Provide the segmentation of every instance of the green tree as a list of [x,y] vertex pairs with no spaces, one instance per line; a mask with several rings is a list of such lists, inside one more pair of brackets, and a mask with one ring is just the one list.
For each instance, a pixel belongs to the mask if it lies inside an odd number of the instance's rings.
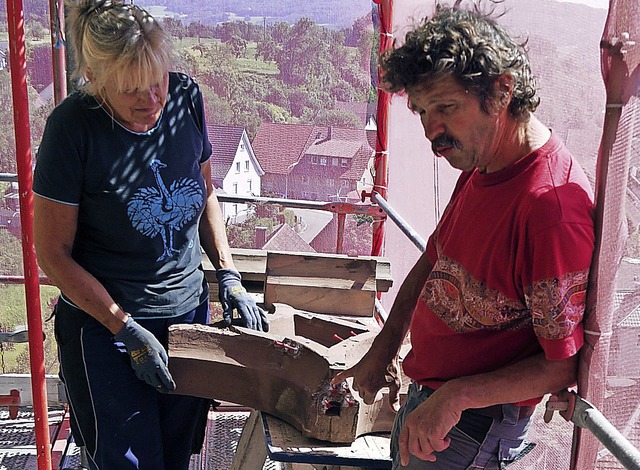
[[313,123],[317,125],[330,126],[355,129],[362,127],[360,120],[356,115],[348,111],[343,110],[323,109],[318,112],[312,120]]
[[166,17],[162,19],[162,25],[165,30],[172,36],[181,40],[185,37],[185,27],[180,19],[176,19],[171,17]]

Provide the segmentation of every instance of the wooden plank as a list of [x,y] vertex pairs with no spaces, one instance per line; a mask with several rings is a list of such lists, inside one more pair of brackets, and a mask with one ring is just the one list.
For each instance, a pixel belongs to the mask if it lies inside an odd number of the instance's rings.
[[338,467],[365,467],[371,469],[391,469],[389,433],[368,435],[357,438],[354,442],[347,445],[334,444],[305,437],[297,430],[285,422],[268,414],[262,413],[267,451],[270,459],[275,461],[286,462],[308,463],[314,465],[328,465]]
[[268,252],[267,257],[267,277],[264,292],[264,302],[267,309],[275,303],[283,303],[306,311],[336,315],[372,316],[376,297],[376,262],[372,259],[362,259],[336,255],[330,257],[307,254],[301,255],[295,254]]
[[[251,249],[232,248],[231,250],[234,263],[238,269],[242,276],[244,281],[255,291],[262,291],[266,276],[267,251],[263,250]],[[387,292],[391,287],[393,283],[393,279],[391,275],[391,268],[389,260],[384,257],[358,256],[360,257],[350,259],[367,260],[372,260],[375,264],[375,270],[376,290],[379,292]],[[212,298],[217,298],[217,281],[215,275],[215,270],[211,262],[203,252],[203,267],[207,281],[211,284]],[[340,257],[347,257],[343,255],[327,254],[318,253],[314,256],[331,258]],[[290,253],[294,255],[299,256],[309,255],[308,253]]]
[[254,410],[250,414],[245,424],[239,441],[237,447],[234,459],[230,470],[262,470],[267,456],[267,448],[260,413]]

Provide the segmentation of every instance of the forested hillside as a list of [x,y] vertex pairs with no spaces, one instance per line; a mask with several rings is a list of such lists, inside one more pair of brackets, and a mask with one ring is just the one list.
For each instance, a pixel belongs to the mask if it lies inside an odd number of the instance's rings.
[[357,18],[371,11],[371,2],[367,0],[328,0],[310,1],[288,0],[208,0],[204,2],[200,0],[140,0],[135,3],[144,6],[159,6],[166,7],[167,12],[176,15],[187,23],[194,21],[200,21],[205,24],[213,24],[236,19],[263,24],[263,18],[268,23],[283,21],[290,23],[294,23],[303,17],[309,18],[315,23],[325,25],[332,29],[339,29],[350,25]]

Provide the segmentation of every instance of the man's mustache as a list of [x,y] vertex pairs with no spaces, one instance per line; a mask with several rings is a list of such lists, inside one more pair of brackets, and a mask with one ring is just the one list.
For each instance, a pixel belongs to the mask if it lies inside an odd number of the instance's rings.
[[432,149],[434,153],[443,148],[453,147],[459,150],[461,147],[457,140],[450,136],[443,134],[438,137],[432,141]]

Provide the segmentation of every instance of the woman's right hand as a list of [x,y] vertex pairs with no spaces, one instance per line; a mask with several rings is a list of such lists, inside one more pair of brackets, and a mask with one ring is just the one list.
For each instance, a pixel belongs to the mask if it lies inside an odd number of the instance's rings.
[[168,357],[165,349],[153,334],[136,322],[133,318],[129,317],[121,331],[114,336],[114,339],[124,344],[130,357],[131,365],[139,379],[144,381],[159,391],[165,393],[175,390],[176,386],[168,370]]

